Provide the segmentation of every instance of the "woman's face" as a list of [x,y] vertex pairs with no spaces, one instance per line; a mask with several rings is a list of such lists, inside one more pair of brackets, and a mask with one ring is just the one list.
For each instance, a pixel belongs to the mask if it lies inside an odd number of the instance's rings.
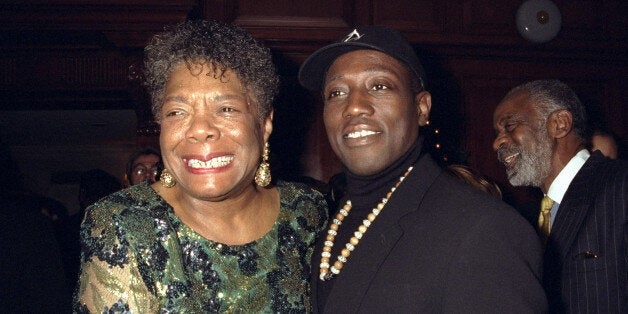
[[162,150],[164,166],[175,178],[177,182],[175,188],[182,189],[183,193],[197,199],[213,201],[217,201],[237,195],[247,188],[254,187],[253,178],[259,162],[264,142],[268,140],[272,129],[272,114],[261,123],[254,97],[247,92],[234,72],[228,69],[222,76],[215,75],[209,63],[190,63],[189,67],[184,62],[175,67],[166,84],[161,115],[161,128],[160,143]]

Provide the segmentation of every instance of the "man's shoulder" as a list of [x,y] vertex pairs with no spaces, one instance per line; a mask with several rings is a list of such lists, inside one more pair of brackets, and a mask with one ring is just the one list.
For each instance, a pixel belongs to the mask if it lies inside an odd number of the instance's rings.
[[582,169],[595,169],[598,175],[597,171],[602,171],[607,172],[611,171],[617,174],[625,174],[628,169],[628,161],[621,159],[612,159],[604,156],[598,151],[592,153],[588,160],[585,163]]
[[442,189],[440,192],[449,196],[445,197],[454,203],[458,203],[462,205],[468,204],[485,205],[490,207],[503,208],[510,208],[510,206],[497,197],[474,186],[446,173],[448,172],[443,172],[436,182],[434,187],[437,189]]
[[439,209],[448,217],[462,217],[460,223],[469,224],[473,224],[488,217],[493,220],[502,221],[521,218],[515,209],[500,199],[494,196],[443,172],[435,182],[426,195],[425,200],[432,204],[436,203]]
[[628,161],[619,159],[611,159],[604,156],[598,152],[594,152],[580,170],[574,179],[580,181],[586,181],[596,185],[614,185],[619,183],[624,184],[628,179]]

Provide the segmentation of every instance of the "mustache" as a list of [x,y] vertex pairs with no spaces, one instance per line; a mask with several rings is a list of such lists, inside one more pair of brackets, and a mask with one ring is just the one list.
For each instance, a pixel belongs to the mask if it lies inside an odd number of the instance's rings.
[[499,161],[503,162],[504,160],[504,156],[508,156],[516,154],[522,152],[521,147],[512,145],[510,146],[504,146],[500,147],[497,151],[497,157]]

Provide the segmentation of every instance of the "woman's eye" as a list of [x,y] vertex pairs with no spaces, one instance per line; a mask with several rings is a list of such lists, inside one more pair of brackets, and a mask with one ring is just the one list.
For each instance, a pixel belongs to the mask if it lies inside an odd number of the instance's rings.
[[505,130],[509,132],[513,131],[516,128],[517,124],[515,123],[510,123],[505,125]]
[[237,110],[235,108],[231,107],[221,107],[220,110],[222,112],[230,113],[232,112],[236,112]]
[[183,111],[177,110],[172,110],[167,112],[166,112],[165,116],[168,117],[170,117],[179,116],[183,114]]

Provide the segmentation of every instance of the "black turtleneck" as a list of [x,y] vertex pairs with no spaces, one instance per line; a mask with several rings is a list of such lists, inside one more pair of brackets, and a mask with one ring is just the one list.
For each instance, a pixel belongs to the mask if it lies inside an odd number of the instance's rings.
[[[358,176],[351,173],[345,166],[343,170],[346,176],[347,184],[347,193],[339,203],[340,207],[344,206],[347,200],[351,200],[352,204],[352,208],[350,213],[344,220],[335,239],[330,260],[330,266],[336,261],[340,251],[345,245],[371,210],[375,206],[382,200],[394,185],[410,166],[415,164],[422,154],[423,138],[419,137],[417,141],[404,155],[391,165],[380,173],[369,176]],[[334,283],[338,278],[327,281],[318,281],[317,289],[318,307],[323,308]],[[314,252],[312,266],[318,269],[320,262],[320,256],[321,252]],[[350,265],[352,261],[350,255],[345,266]],[[323,242],[326,235],[326,231],[321,237]],[[364,236],[368,238],[368,230]],[[338,276],[342,278],[342,270]],[[359,243],[355,250],[360,249]],[[318,279],[318,271],[316,271],[316,276]]]

